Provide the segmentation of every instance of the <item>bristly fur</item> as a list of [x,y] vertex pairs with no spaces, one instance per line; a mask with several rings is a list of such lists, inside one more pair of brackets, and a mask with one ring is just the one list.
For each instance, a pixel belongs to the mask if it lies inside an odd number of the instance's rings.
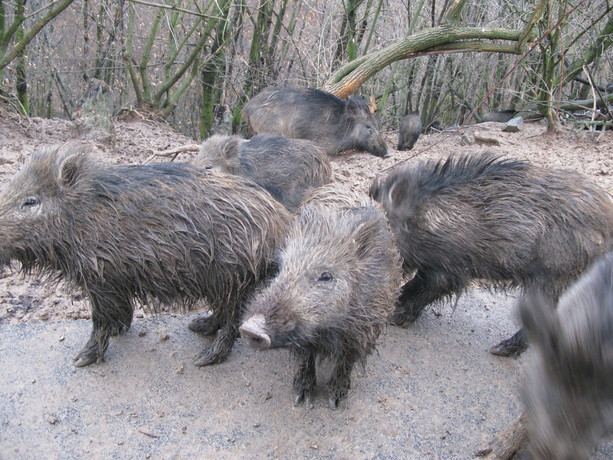
[[376,120],[364,98],[340,99],[330,93],[315,89],[283,87],[267,87],[243,106],[242,114],[251,131],[257,134],[269,133],[290,138],[307,139],[317,142],[331,156],[347,150],[356,149],[367,151],[376,156],[387,156],[387,144],[378,129]]
[[404,287],[401,302],[394,315],[394,323],[405,324],[416,319],[424,307],[433,302],[462,292],[472,279],[483,279],[503,286],[538,287],[554,304],[562,292],[596,258],[613,247],[613,201],[608,193],[575,172],[542,168],[521,160],[506,159],[489,154],[479,155],[458,155],[442,160],[404,166],[372,184],[371,195],[383,205],[399,244],[407,273],[417,270],[415,277]]
[[270,135],[257,135],[248,140],[235,136],[214,135],[204,141],[194,164],[200,167],[210,167],[224,172],[249,178],[265,189],[291,212],[297,211],[305,195],[310,190],[331,182],[332,172],[327,154],[312,141],[301,139],[291,139]]
[[332,362],[334,369],[329,387],[331,406],[336,406],[348,391],[351,371],[355,363],[364,363],[366,358],[374,349],[377,338],[395,304],[402,278],[402,271],[399,253],[382,211],[375,202],[335,184],[331,184],[314,190],[291,227],[279,257],[279,272],[246,308],[245,320],[258,314],[265,319],[260,332],[270,340],[270,346],[287,348],[298,357],[299,369],[294,382],[298,402],[308,398],[314,384],[314,365],[305,365],[323,358]]
[[[239,306],[243,297],[264,275],[289,221],[288,213],[255,184],[237,177],[213,174],[186,164],[111,165],[97,162],[84,144],[70,143],[35,154],[11,182],[0,197],[0,261],[20,261],[24,273],[41,272],[62,279],[88,296],[91,302],[94,331],[83,352],[89,362],[102,359],[109,335],[129,329],[135,300],[154,309],[158,303],[190,307],[200,299],[208,300],[219,326],[236,328]],[[221,354],[229,352],[227,337]]]

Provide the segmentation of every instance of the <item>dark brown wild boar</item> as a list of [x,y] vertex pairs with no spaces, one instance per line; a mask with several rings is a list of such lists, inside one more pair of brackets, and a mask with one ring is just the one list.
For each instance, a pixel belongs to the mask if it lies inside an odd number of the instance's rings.
[[31,157],[0,195],[0,262],[5,265],[17,260],[23,273],[39,272],[53,279],[62,279],[90,299],[93,328],[90,338],[75,359],[77,367],[103,360],[110,336],[128,331],[132,321],[134,306],[137,301],[155,310],[156,304],[180,305],[189,308],[201,299],[208,299],[213,315],[198,322],[199,330],[209,334],[217,334],[212,346],[202,352],[196,362],[197,366],[218,363],[227,358],[237,334],[241,301],[265,275],[274,253],[285,234],[290,219],[287,211],[258,186],[239,177],[213,174],[190,165],[177,163],[117,166],[98,162],[88,151],[92,149],[84,144],[71,143],[42,150]]
[[481,122],[500,122],[505,123],[509,121],[515,117],[516,111],[511,109],[499,111],[490,111],[483,114],[481,118]]
[[422,129],[422,124],[420,116],[418,112],[411,112],[405,116],[401,122],[399,129],[399,133],[398,150],[404,151],[405,150],[411,150],[415,144],[421,133]]
[[251,131],[256,134],[272,134],[292,138],[313,140],[331,156],[347,150],[356,149],[369,152],[378,157],[389,157],[386,143],[379,131],[376,120],[366,100],[362,98],[352,97],[346,100],[340,99],[330,93],[315,89],[305,89],[285,87],[267,87],[243,106],[242,114]]
[[[613,201],[608,193],[575,172],[538,167],[525,161],[500,158],[486,154],[474,156],[453,156],[448,159],[404,166],[372,184],[371,195],[383,205],[401,250],[406,274],[416,273],[403,289],[391,322],[402,326],[415,321],[425,307],[436,301],[462,293],[473,279],[484,279],[501,286],[515,286],[540,289],[551,302],[556,303],[561,293],[598,257],[613,247]],[[512,337],[493,348],[491,352],[501,355],[518,355],[528,346],[521,329]]]
[[258,135],[246,140],[238,136],[214,135],[203,142],[199,153],[193,162],[196,166],[217,169],[227,173],[249,178],[265,189],[291,212],[296,212],[305,195],[312,189],[330,183],[332,172],[328,157],[314,142],[300,139],[288,139],[280,136]]
[[394,306],[402,279],[402,273],[399,253],[383,213],[373,201],[340,187],[336,184],[331,184],[313,191],[291,228],[280,255],[278,275],[247,305],[240,332],[250,345],[258,349],[281,347],[289,349],[297,358],[298,363],[293,385],[296,405],[311,400],[316,381],[316,361],[321,358],[332,362],[332,376],[327,385],[329,406],[334,409],[348,393],[352,369],[356,363],[363,362],[374,349],[376,340]]

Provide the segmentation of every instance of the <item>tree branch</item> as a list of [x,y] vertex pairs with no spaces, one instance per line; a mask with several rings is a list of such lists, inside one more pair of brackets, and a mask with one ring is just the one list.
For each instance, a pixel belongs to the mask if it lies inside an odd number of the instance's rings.
[[203,18],[209,19],[213,19],[218,20],[222,18],[201,13],[189,10],[172,5],[166,5],[157,3],[149,2],[142,0],[127,0],[133,3],[135,3],[153,7],[158,8],[171,10],[185,13]]
[[465,4],[467,0],[454,0],[454,1],[445,14],[442,22],[448,24],[454,24],[459,21],[459,17]]
[[58,6],[50,11],[24,36],[24,39],[15,44],[11,51],[0,58],[0,70],[5,67],[14,59],[25,50],[26,47],[29,43],[40,31],[43,27],[73,3],[74,0],[64,0],[58,2]]
[[[341,67],[328,81],[325,86],[326,90],[342,98],[346,97],[354,93],[360,87],[362,83],[382,69],[393,62],[412,57],[418,53],[430,52],[432,48],[446,46],[462,47],[464,42],[470,39],[482,40],[487,39],[518,41],[523,31],[508,29],[481,27],[453,27],[442,25],[423,30],[407,37],[381,50],[359,58]],[[475,41],[469,41],[467,47],[477,49]],[[517,53],[516,49],[505,47],[505,52]],[[449,51],[450,47],[442,50]]]

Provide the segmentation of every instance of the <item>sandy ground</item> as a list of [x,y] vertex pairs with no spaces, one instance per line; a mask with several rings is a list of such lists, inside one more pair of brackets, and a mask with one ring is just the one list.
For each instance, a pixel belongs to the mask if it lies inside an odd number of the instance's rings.
[[[470,458],[475,450],[515,419],[521,411],[516,392],[523,357],[518,360],[494,357],[485,350],[516,331],[512,312],[513,298],[476,289],[461,299],[454,312],[449,304],[430,309],[409,330],[389,326],[364,371],[355,373],[350,397],[337,412],[326,409],[324,397],[316,399],[313,408],[294,408],[291,403],[292,364],[285,350],[257,353],[238,341],[227,363],[209,368],[196,368],[190,363],[206,340],[186,330],[187,315],[163,315],[152,317],[141,310],[130,333],[111,341],[106,362],[81,369],[72,368],[71,359],[89,336],[89,313],[85,300],[43,280],[5,273],[0,281],[0,400],[4,401],[0,416],[0,458],[254,458]],[[548,166],[578,170],[613,194],[613,132],[591,133],[566,130],[554,136],[546,135],[542,124],[525,124],[519,133],[502,133],[502,124],[488,123],[421,136],[412,152],[392,151],[392,158],[382,159],[362,153],[352,153],[333,158],[334,178],[365,192],[373,178],[400,163],[442,157],[452,153],[490,151]],[[197,143],[165,126],[137,119],[115,122],[113,135],[96,143],[101,155],[111,162],[169,161],[158,154]],[[7,182],[23,160],[39,147],[83,136],[70,122],[61,120],[23,119],[0,111],[0,185]],[[607,443],[595,458],[613,458],[613,443]],[[189,161],[197,152],[193,150],[179,154],[177,161]],[[388,133],[389,146],[395,146],[397,133]]]

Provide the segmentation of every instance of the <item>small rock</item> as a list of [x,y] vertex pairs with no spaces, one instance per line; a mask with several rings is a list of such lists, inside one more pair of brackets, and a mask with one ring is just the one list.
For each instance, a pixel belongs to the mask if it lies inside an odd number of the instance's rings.
[[510,120],[502,129],[503,132],[508,132],[515,133],[520,131],[522,127],[523,123],[523,117],[522,119],[521,115]]

